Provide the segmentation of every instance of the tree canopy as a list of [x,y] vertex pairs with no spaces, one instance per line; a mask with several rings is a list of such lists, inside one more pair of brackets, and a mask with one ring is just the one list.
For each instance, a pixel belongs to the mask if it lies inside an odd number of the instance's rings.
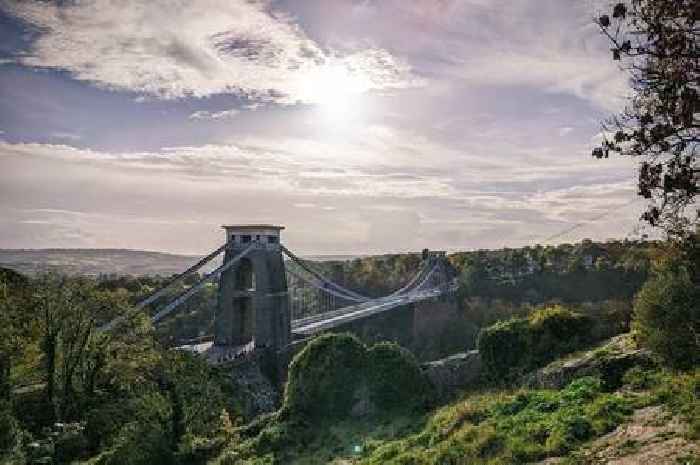
[[700,53],[698,49],[699,28],[697,22],[700,11],[696,0],[630,0],[613,5],[612,11],[599,17],[597,23],[612,45],[612,58],[622,63],[631,76],[632,96],[625,110],[604,124],[605,137],[601,146],[592,150],[595,158],[607,158],[611,152],[640,159],[638,194],[649,201],[649,206],[641,217],[653,226],[661,226],[673,235],[684,235],[698,223],[700,211],[694,206],[700,177],[697,154],[700,137]]

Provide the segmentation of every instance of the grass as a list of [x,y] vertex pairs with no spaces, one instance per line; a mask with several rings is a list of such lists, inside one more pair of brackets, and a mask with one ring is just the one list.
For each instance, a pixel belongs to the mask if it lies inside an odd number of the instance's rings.
[[[570,463],[576,463],[577,453],[594,440],[625,422],[634,410],[652,405],[663,405],[672,414],[680,417],[689,424],[688,438],[695,441],[700,435],[700,369],[683,373],[659,369],[635,367],[627,372],[623,379],[623,386],[618,392],[605,392],[605,383],[594,377],[579,378],[561,390],[500,390],[467,393],[462,399],[426,415],[400,416],[390,414],[380,418],[348,420],[324,424],[295,422],[290,419],[274,419],[256,436],[229,446],[225,453],[212,463],[218,465],[266,464],[303,464],[314,465],[324,463],[370,465],[512,465],[533,462],[549,457],[566,457]],[[638,445],[632,442],[624,446],[631,453]]]
[[362,462],[369,465],[388,464],[402,465],[407,464],[518,464],[538,460],[546,457],[564,455],[586,441],[609,431],[626,419],[633,409],[634,399],[621,394],[602,393],[600,380],[588,376],[577,380],[561,391],[543,390],[525,390],[509,393],[498,392],[469,396],[460,402],[441,409],[432,417],[421,432],[397,441],[386,442],[368,453]]
[[625,421],[634,410],[645,406],[662,404],[672,413],[679,416],[689,424],[688,439],[697,440],[700,436],[700,369],[684,373],[672,372],[667,370],[634,368],[625,375],[625,389],[615,393],[602,392],[600,380],[593,378],[579,378],[562,391],[538,390],[523,390],[511,393],[497,392],[469,396],[457,403],[444,407],[431,417],[421,432],[396,441],[389,441],[378,445],[363,457],[362,463],[369,465],[389,464],[400,465],[446,464],[501,465],[527,463],[553,456],[566,456],[590,441],[612,430]]

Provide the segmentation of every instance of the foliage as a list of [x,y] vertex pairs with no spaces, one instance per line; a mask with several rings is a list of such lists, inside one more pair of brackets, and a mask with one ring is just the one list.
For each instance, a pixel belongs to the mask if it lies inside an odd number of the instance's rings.
[[21,426],[13,414],[11,406],[9,402],[5,400],[0,400],[0,463],[13,463],[13,460],[17,460],[18,464],[22,456],[21,449],[24,432],[22,431]]
[[[90,463],[198,464],[206,461],[230,434],[230,428],[220,428],[222,411],[229,420],[235,413],[227,402],[232,396],[230,382],[226,376],[189,354],[166,350],[157,343],[146,314],[132,311],[129,303],[135,293],[142,292],[140,285],[126,290],[134,282],[128,279],[113,286],[104,281],[50,274],[30,279],[12,279],[13,287],[0,282],[0,353],[3,362],[2,393],[0,400],[2,459],[50,460],[58,465],[91,456]],[[104,323],[120,315],[126,316],[112,332],[101,332],[96,329]],[[31,441],[25,429],[30,431],[35,439]]]
[[522,390],[512,394],[494,393],[469,396],[457,403],[437,411],[419,433],[398,440],[376,445],[361,462],[368,464],[409,464],[468,463],[477,465],[490,463],[519,464],[565,454],[587,440],[605,433],[624,420],[631,412],[634,400],[620,395],[602,393],[599,380],[593,378],[580,378],[561,391],[534,391]]
[[621,61],[631,76],[633,95],[627,109],[603,128],[612,135],[605,138],[602,146],[592,151],[596,158],[608,157],[609,151],[641,159],[638,184],[639,195],[651,201],[651,205],[642,217],[651,224],[664,226],[671,232],[680,233],[687,232],[700,218],[700,209],[685,216],[685,209],[693,204],[698,191],[697,147],[700,140],[700,99],[698,85],[700,74],[697,64],[699,58],[697,21],[699,13],[696,0],[631,0],[615,5],[611,13],[602,15],[597,22],[603,32],[611,42],[613,59]]
[[[424,378],[414,357],[406,350],[393,343],[381,343],[368,348],[351,334],[325,334],[314,339],[295,357],[290,365],[283,409],[286,415],[295,418],[326,419],[337,420],[347,416],[356,402],[371,401],[371,406],[378,414],[399,409],[407,412],[425,405],[429,384]],[[413,386],[410,390],[405,389],[407,385]]]
[[394,343],[384,342],[370,347],[367,352],[367,361],[368,379],[372,402],[382,411],[411,411],[423,406],[428,402],[430,389],[429,383],[423,375],[417,362],[412,353]]
[[174,462],[173,451],[171,440],[173,431],[171,425],[172,408],[166,397],[158,393],[150,393],[138,399],[136,407],[132,410],[137,413],[132,421],[125,424],[121,429],[113,447],[99,459],[98,464],[103,465],[137,465],[168,464]]
[[526,371],[541,366],[557,357],[577,349],[592,341],[592,321],[589,317],[572,312],[560,306],[545,307],[535,311],[527,318],[517,318],[500,322],[482,330],[478,338],[478,346],[482,359],[486,376],[494,380],[513,380]]
[[289,368],[288,381],[285,392],[284,408],[294,415],[312,417],[337,417],[346,415],[352,406],[354,393],[363,379],[363,371],[366,364],[366,348],[357,338],[348,334],[335,335],[330,334],[320,336],[308,344],[293,360]]
[[450,260],[459,271],[460,296],[463,300],[469,298],[498,299],[509,302],[539,304],[555,300],[570,304],[618,299],[630,299],[646,280],[651,252],[657,244],[651,242],[613,241],[600,243],[584,240],[578,244],[564,244],[553,246],[524,247],[519,249],[483,250],[456,253],[450,256]]
[[700,286],[697,257],[690,254],[698,254],[698,244],[696,238],[678,246],[681,250],[673,249],[652,278],[645,285],[635,299],[633,327],[640,342],[658,354],[671,366],[679,368],[690,368],[700,364],[700,297]]

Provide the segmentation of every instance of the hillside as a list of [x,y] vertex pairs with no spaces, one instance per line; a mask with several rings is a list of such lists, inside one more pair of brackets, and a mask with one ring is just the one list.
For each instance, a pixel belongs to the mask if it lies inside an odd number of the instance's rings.
[[[97,276],[102,274],[122,276],[127,275],[137,276],[150,275],[160,275],[165,276],[181,272],[201,258],[197,255],[182,255],[163,252],[123,249],[0,249],[0,267],[12,269],[23,274],[32,275],[43,272],[52,271],[73,275]],[[319,261],[327,261],[348,260],[359,257],[350,255],[319,255],[304,257],[310,260]],[[219,262],[215,261],[204,268],[204,272],[210,270]]]
[[[492,384],[473,385],[446,402],[434,405],[422,414],[403,400],[402,409],[362,412],[354,406],[343,416],[338,414],[338,397],[318,399],[316,390],[310,395],[305,387],[299,391],[324,406],[315,408],[325,413],[311,417],[308,410],[297,412],[290,400],[289,387],[285,407],[278,413],[264,419],[256,426],[240,429],[241,436],[231,440],[216,459],[208,461],[208,465],[278,464],[319,465],[435,465],[439,464],[470,465],[619,465],[652,462],[659,465],[696,464],[700,448],[699,435],[700,406],[696,395],[700,374],[697,370],[679,374],[661,367],[649,353],[639,349],[629,335],[623,335],[555,361],[511,386]],[[338,385],[353,384],[341,368],[318,378],[334,387],[333,377],[345,378]],[[331,345],[325,341],[323,354],[314,358],[321,362]],[[406,397],[417,391],[400,389],[396,391]],[[349,396],[350,402],[364,403],[363,397]],[[313,371],[315,363],[299,369]],[[300,381],[292,373],[290,383]],[[297,396],[293,386],[290,395]],[[326,413],[331,406],[334,414]]]
[[21,273],[30,275],[47,271],[54,271],[74,275],[85,275],[94,276],[102,274],[127,275],[168,275],[182,271],[197,261],[199,257],[158,252],[117,249],[0,249],[0,266],[12,269]]

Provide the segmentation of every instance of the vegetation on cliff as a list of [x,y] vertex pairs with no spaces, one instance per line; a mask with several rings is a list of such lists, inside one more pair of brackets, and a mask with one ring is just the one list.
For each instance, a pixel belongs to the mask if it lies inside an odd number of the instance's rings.
[[575,313],[559,305],[538,309],[525,318],[515,318],[497,323],[481,331],[478,340],[478,348],[481,355],[486,376],[495,381],[512,381],[524,373],[591,343],[593,339],[592,328],[594,323],[590,317]]

